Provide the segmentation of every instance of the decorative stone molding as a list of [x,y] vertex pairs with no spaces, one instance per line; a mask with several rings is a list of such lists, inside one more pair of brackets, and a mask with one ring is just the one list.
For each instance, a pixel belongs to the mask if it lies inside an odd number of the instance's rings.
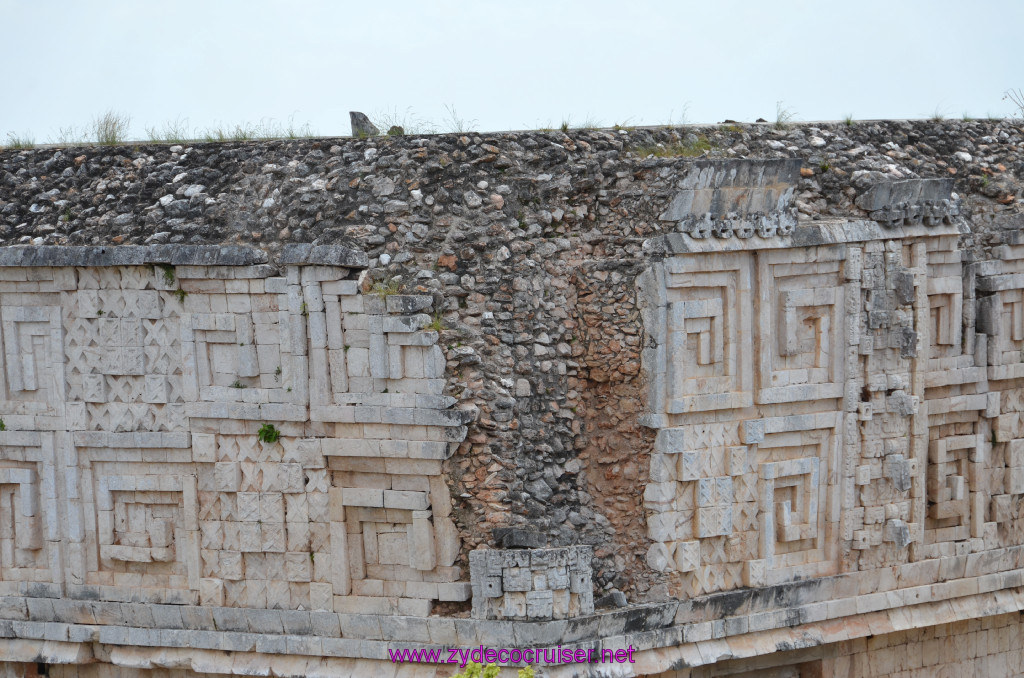
[[901,225],[918,225],[933,226],[952,223],[952,219],[959,215],[959,203],[952,194],[954,183],[952,179],[910,179],[906,180],[876,183],[865,192],[857,197],[855,204],[869,212],[871,218],[889,228]]
[[3,342],[3,368],[0,372],[0,414],[8,431],[0,432],[0,554],[0,594],[13,595],[46,587],[52,594],[100,600],[427,616],[432,600],[468,601],[471,586],[455,563],[460,548],[441,464],[466,434],[467,413],[450,409],[455,401],[443,395],[444,359],[434,331],[426,329],[433,301],[429,295],[362,295],[348,268],[366,266],[365,254],[341,246],[284,248],[280,277],[263,251],[234,247],[157,246],[114,248],[7,248],[0,250],[0,336]]
[[799,179],[802,161],[798,159],[766,160],[733,160],[695,161],[677,184],[679,191],[659,218],[663,221],[677,222],[679,230],[697,238],[706,238],[711,235],[723,239],[732,238],[747,239],[757,235],[761,239],[790,234],[796,225],[797,214],[794,199],[795,186]]
[[[1021,456],[1018,378],[1020,358],[1015,321],[1021,245],[1004,246],[1001,259],[975,268],[982,276],[965,275],[954,235],[957,225],[907,226],[892,230],[846,224],[841,233],[827,224],[801,226],[791,237],[763,246],[754,240],[741,247],[674,234],[665,238],[675,255],[653,265],[638,281],[652,340],[643,356],[650,387],[648,424],[659,429],[644,498],[648,510],[649,566],[672,574],[674,590],[682,597],[852,572],[869,579],[885,567],[964,553],[982,554],[1015,541],[1006,528],[1017,518]],[[875,200],[949,190],[948,181],[899,185]],[[974,327],[974,298],[981,292],[981,323]]]
[[567,619],[593,614],[594,606],[591,564],[592,548],[588,546],[540,549],[476,550],[470,553],[470,572],[472,588],[473,617],[479,619],[536,620]]

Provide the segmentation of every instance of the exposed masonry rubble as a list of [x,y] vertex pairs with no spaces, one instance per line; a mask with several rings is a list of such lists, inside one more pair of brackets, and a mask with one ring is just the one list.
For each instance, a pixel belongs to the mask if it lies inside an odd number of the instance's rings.
[[[0,620],[11,661],[32,661],[52,641],[46,661],[237,673],[248,653],[316,657],[325,672],[352,673],[355,659],[385,660],[388,642],[454,644],[630,643],[643,649],[634,674],[653,674],[858,638],[849,623],[878,635],[1022,609],[1021,498],[1024,494],[1020,392],[1021,319],[1024,129],[1014,123],[983,121],[574,131],[155,147],[48,149],[0,153],[0,236],[6,245],[0,279],[6,387],[0,492],[14,509],[0,532]],[[592,561],[594,593],[625,590],[629,608],[593,614],[570,564]],[[649,155],[691,146],[702,135],[714,149],[700,159]],[[561,668],[550,675],[585,675],[586,669]]]

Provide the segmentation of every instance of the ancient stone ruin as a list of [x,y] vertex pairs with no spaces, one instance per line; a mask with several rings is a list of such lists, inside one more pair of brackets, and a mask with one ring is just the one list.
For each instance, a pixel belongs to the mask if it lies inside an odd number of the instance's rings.
[[[1013,676],[1024,668],[1024,321],[1024,127],[1007,121],[539,132],[155,146],[52,148],[0,152],[0,643],[0,676],[195,678],[220,675],[451,677],[450,649],[565,649],[571,658],[533,662],[538,676],[659,676],[667,678]],[[711,151],[690,158],[696,134]]]

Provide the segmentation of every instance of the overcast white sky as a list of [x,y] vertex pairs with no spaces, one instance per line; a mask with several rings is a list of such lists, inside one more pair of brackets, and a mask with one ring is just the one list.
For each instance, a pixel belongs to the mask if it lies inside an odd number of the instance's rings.
[[86,125],[96,114],[110,108],[131,115],[133,136],[144,139],[146,127],[178,118],[197,128],[273,119],[307,124],[324,136],[349,134],[348,110],[389,111],[444,123],[446,104],[484,131],[559,126],[563,121],[662,125],[686,112],[688,122],[774,119],[778,100],[801,120],[930,116],[938,109],[948,117],[1006,115],[1013,110],[1001,97],[1008,87],[1024,87],[1024,3],[1020,0],[744,0],[587,0],[384,0],[355,2],[319,0],[0,0],[0,144],[8,131],[30,134],[38,143],[54,138],[61,127]]

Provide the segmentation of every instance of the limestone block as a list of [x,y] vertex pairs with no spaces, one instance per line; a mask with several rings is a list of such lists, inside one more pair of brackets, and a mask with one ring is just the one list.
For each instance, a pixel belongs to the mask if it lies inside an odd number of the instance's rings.
[[433,523],[434,527],[436,560],[439,566],[448,567],[454,564],[459,554],[459,546],[458,531],[453,521],[446,517],[438,517],[435,512]]
[[410,549],[409,558],[410,566],[418,570],[425,571],[432,570],[437,563],[433,526],[427,517],[414,517],[408,528],[408,548]]
[[662,429],[658,433],[655,443],[655,449],[664,454],[678,454],[686,449],[683,429]]
[[700,544],[698,540],[677,542],[675,546],[674,557],[675,568],[681,572],[691,572],[697,569],[700,563]]
[[524,592],[533,590],[533,583],[530,570],[525,568],[511,567],[504,570],[502,582],[502,587],[504,591]]
[[883,466],[884,472],[887,478],[892,482],[893,486],[897,491],[904,492],[910,489],[911,483],[910,465],[907,459],[901,454],[891,454],[886,457]]
[[654,543],[649,547],[646,558],[648,565],[656,571],[663,572],[669,569],[671,558],[668,549],[664,543]]
[[677,512],[671,511],[660,513],[655,513],[649,516],[647,522],[647,528],[648,536],[652,541],[667,542],[675,539],[677,534]]
[[200,580],[200,603],[205,606],[221,607],[224,603],[224,585],[222,581],[218,579],[204,578]]
[[553,592],[549,590],[538,591],[534,590],[526,593],[527,616],[534,619],[547,619],[553,616]]

